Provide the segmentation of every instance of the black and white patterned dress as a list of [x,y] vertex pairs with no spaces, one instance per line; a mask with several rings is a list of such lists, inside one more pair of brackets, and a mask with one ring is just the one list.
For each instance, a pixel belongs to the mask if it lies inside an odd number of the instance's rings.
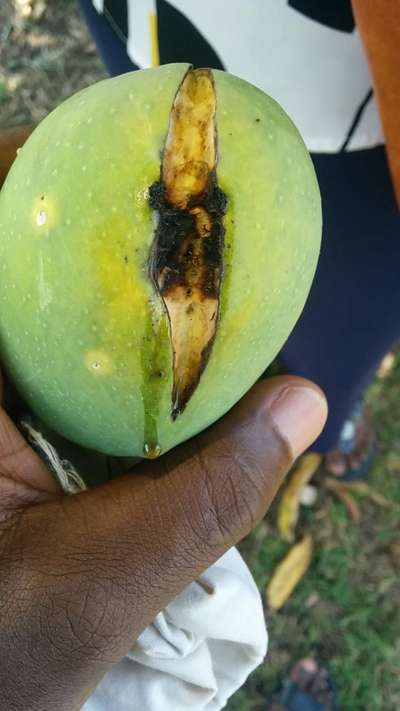
[[371,88],[371,79],[358,32],[355,27],[350,0],[321,1],[315,0],[177,0],[93,0],[96,9],[103,14],[126,45],[127,53],[134,64],[141,68],[177,61],[189,61],[196,65],[223,68],[251,82],[271,95],[281,104],[297,125],[310,151],[329,153],[367,148],[384,143],[378,112]]

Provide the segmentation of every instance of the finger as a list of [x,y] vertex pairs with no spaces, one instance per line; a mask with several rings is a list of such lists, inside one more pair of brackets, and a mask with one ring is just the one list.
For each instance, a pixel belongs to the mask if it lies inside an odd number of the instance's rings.
[[45,498],[61,493],[60,487],[43,461],[28,444],[4,409],[0,406],[0,493],[3,504],[5,498],[14,499],[15,505]]
[[[126,654],[135,638],[167,603],[228,549],[246,535],[265,513],[283,478],[297,456],[317,437],[326,419],[326,402],[320,390],[303,379],[282,377],[259,383],[229,414],[206,432],[155,462],[142,462],[132,473],[96,489],[63,500],[61,504],[51,503],[29,510],[29,543],[33,550],[41,550],[40,569],[43,576],[47,565],[52,586],[62,586],[54,614],[60,648],[63,644],[62,637],[71,635],[71,624],[87,659],[91,662],[90,679],[94,682],[116,661]],[[63,616],[57,606],[62,604],[69,606],[63,630]],[[40,579],[38,587],[43,590],[44,583]],[[83,601],[85,622],[82,627]]]
[[34,128],[33,126],[23,126],[12,129],[0,131],[0,186],[1,186],[17,154],[17,150],[22,146]]
[[[3,504],[5,499],[15,499],[15,505],[22,501],[26,504],[31,500],[38,501],[38,494],[49,495],[61,494],[61,488],[52,475],[49,469],[43,461],[28,444],[6,411],[0,405],[0,493]],[[4,388],[4,377],[0,370],[0,404],[3,400]]]

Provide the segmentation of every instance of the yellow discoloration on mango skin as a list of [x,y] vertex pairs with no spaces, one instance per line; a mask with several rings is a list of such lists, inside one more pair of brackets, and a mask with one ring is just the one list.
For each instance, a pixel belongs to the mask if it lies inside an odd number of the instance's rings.
[[90,350],[85,355],[85,362],[87,367],[94,376],[104,376],[108,375],[112,372],[113,368],[113,363],[111,358],[109,354],[103,351]]
[[[153,216],[146,198],[148,187],[160,177],[160,158],[174,96],[188,66],[172,65],[123,76],[97,84],[71,98],[44,120],[21,150],[0,195],[0,358],[30,405],[54,430],[85,446],[115,455],[134,456],[152,455],[168,449],[212,423],[234,404],[260,375],[285,341],[303,306],[316,265],[321,229],[319,194],[312,165],[298,133],[276,103],[240,79],[215,71],[219,149],[218,182],[228,198],[220,321],[211,357],[185,412],[171,422],[172,354],[165,312],[148,275],[148,259],[154,236]],[[36,224],[39,211],[47,213],[44,223]]]
[[143,274],[130,253],[130,246],[126,244],[125,255],[124,250],[116,250],[111,240],[101,245],[93,254],[93,264],[96,271],[104,301],[104,313],[102,320],[105,332],[114,331],[113,337],[118,338],[127,332],[130,322],[134,321],[135,329],[139,328],[148,315],[149,307],[147,301],[149,297],[149,286],[143,281]]

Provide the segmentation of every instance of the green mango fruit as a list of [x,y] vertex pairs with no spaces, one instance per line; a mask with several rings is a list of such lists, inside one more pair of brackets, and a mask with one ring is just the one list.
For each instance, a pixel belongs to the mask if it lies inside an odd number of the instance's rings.
[[197,433],[224,414],[253,384],[276,355],[300,315],[315,272],[321,237],[320,195],[312,163],[298,131],[277,103],[252,85],[227,73],[211,70],[192,70],[188,65],[174,64],[124,75],[95,84],[68,99],[41,122],[18,155],[0,194],[0,358],[7,372],[33,411],[54,430],[78,444],[115,456],[156,456]]

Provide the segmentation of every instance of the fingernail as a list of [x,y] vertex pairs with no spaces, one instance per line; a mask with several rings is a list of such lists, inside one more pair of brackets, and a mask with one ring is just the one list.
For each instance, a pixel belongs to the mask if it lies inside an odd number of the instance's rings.
[[325,398],[319,389],[311,387],[287,385],[280,392],[270,405],[270,413],[276,426],[289,445],[295,459],[306,450],[315,440],[323,429],[327,415],[327,406]]

